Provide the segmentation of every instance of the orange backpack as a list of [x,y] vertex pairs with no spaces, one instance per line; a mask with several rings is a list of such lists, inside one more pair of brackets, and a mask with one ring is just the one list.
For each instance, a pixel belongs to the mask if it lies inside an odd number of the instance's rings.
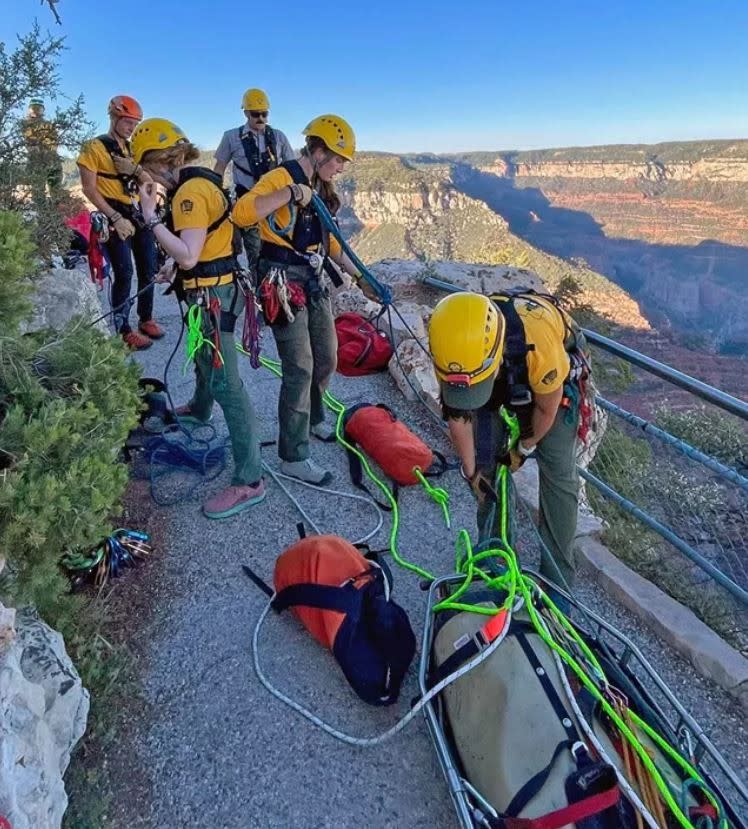
[[415,654],[415,637],[405,611],[390,598],[392,579],[388,569],[372,553],[368,559],[347,540],[333,535],[316,535],[300,539],[279,556],[274,569],[275,596],[271,605],[278,611],[289,608],[319,643],[331,650],[351,686],[361,699],[373,705],[388,705],[396,701],[405,674]]

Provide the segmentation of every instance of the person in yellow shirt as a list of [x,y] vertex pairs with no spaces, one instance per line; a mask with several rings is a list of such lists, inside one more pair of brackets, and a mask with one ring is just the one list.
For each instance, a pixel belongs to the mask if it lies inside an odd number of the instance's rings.
[[310,434],[326,440],[333,432],[324,422],[323,395],[336,368],[337,342],[326,274],[330,272],[339,280],[341,270],[358,280],[360,275],[334,238],[325,232],[316,213],[310,205],[313,192],[317,192],[334,216],[341,204],[332,182],[355,155],[355,137],[350,125],[340,116],[329,114],[314,118],[303,131],[306,141],[299,160],[286,161],[266,174],[236,203],[232,214],[235,225],[243,229],[259,222],[261,243],[258,267],[259,292],[266,318],[274,335],[283,372],[279,401],[279,435],[278,448],[282,473],[318,485],[328,483],[333,476],[310,459]]
[[[461,471],[478,499],[478,527],[481,540],[499,537],[498,513],[490,497],[499,464],[507,464],[514,473],[528,457],[536,457],[539,469],[539,530],[545,548],[541,553],[540,573],[553,582],[571,587],[575,572],[574,548],[578,507],[577,436],[582,396],[577,391],[588,375],[583,335],[572,319],[558,307],[552,297],[531,292],[489,297],[460,291],[439,301],[429,323],[429,343],[451,439],[462,465]],[[521,434],[516,447],[508,448],[508,430],[499,410],[503,407],[517,416]]]
[[41,187],[38,193],[39,197],[46,198],[48,186],[50,198],[58,198],[62,182],[62,164],[58,151],[58,135],[56,125],[45,118],[45,109],[43,101],[38,98],[31,98],[26,118],[20,124],[26,148],[33,181],[41,177]]
[[[206,168],[190,166],[199,156],[199,151],[173,122],[159,117],[142,121],[132,135],[133,158],[153,180],[140,186],[140,195],[144,220],[170,259],[159,273],[159,279],[176,279],[177,296],[184,298],[191,316],[197,307],[202,333],[208,343],[202,345],[195,355],[196,387],[190,403],[175,411],[181,422],[204,424],[210,420],[214,400],[222,407],[230,437],[234,462],[234,473],[231,485],[211,497],[202,505],[205,516],[215,519],[226,518],[264,500],[265,493],[255,412],[239,374],[234,338],[237,317],[243,306],[243,292],[237,282],[239,240],[230,219],[230,199],[222,187],[222,178]],[[158,185],[164,186],[171,213],[168,227],[160,213]]]
[[[115,329],[131,349],[149,348],[154,339],[162,338],[164,332],[153,318],[153,280],[158,268],[158,253],[152,232],[143,227],[137,192],[137,169],[132,176],[119,172],[116,165],[119,160],[131,158],[129,139],[138,123],[142,120],[142,110],[138,102],[129,96],[119,95],[111,99],[108,109],[110,125],[109,131],[86,143],[79,154],[77,162],[84,194],[97,210],[104,213],[109,219],[110,233],[105,247],[113,272],[111,299]],[[130,300],[134,256],[138,287],[137,310],[139,324],[137,332],[131,329],[129,318],[132,304]]]

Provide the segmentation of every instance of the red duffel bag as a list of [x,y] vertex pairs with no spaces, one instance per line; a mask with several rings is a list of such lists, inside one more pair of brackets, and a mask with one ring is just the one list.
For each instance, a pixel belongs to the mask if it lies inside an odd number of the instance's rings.
[[[348,410],[344,417],[344,433],[349,442],[356,444],[398,485],[413,485],[419,482],[415,469],[426,475],[434,463],[435,458],[440,462],[443,472],[445,465],[443,455],[435,452],[416,435],[384,404],[373,405],[360,404]],[[356,456],[349,452],[352,478],[357,487],[361,480],[361,471]]]
[[382,332],[378,331],[372,323],[355,313],[345,313],[336,318],[335,325],[338,340],[337,363],[337,371],[345,376],[361,376],[385,370],[393,353],[389,340]]

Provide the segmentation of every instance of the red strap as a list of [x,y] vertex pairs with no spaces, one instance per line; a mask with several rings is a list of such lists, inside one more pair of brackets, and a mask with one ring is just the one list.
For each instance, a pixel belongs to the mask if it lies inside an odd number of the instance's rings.
[[718,812],[712,804],[704,804],[697,807],[691,807],[689,810],[689,818],[694,819],[703,816],[707,817],[714,821],[718,820]]
[[504,817],[503,821],[506,829],[558,829],[569,824],[575,824],[579,821],[604,811],[617,803],[620,796],[620,791],[617,784],[609,789],[599,794],[591,796],[568,806],[540,817],[529,819]]

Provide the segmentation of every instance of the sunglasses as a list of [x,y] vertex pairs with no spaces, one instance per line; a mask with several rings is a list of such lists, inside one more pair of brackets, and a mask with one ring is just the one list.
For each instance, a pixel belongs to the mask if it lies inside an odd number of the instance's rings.
[[250,117],[257,119],[262,118],[268,118],[268,111],[250,111],[249,113]]

